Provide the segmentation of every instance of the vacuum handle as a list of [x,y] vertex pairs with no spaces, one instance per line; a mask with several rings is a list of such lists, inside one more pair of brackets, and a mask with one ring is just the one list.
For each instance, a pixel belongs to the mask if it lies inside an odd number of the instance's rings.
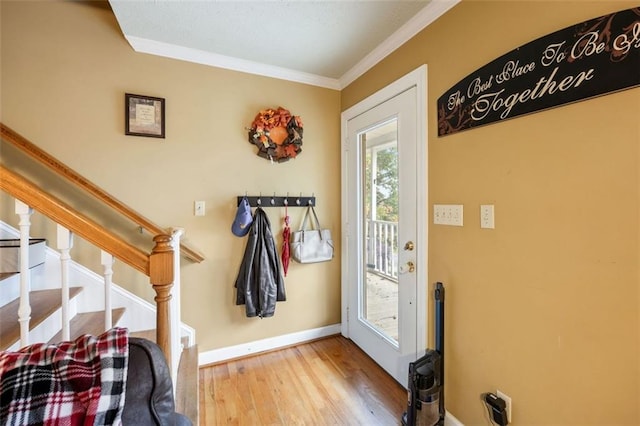
[[445,376],[444,366],[445,362],[444,351],[444,318],[445,320],[444,311],[445,290],[442,282],[436,282],[434,291],[436,324],[435,325],[435,336],[436,350],[440,356],[440,379],[441,393],[439,403],[439,407],[440,421],[437,423],[444,425],[445,410],[444,391]]
[[445,293],[443,284],[440,282],[436,282],[435,285],[434,295],[435,303],[435,338],[436,350],[444,359],[444,301]]

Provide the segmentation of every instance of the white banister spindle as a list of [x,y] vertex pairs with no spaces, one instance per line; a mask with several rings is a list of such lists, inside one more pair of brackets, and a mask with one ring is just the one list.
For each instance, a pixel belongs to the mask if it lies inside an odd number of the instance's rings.
[[382,224],[384,231],[383,236],[384,252],[383,265],[385,273],[388,273],[390,260],[390,249],[389,251],[390,243],[390,239],[389,226],[387,222]]
[[390,227],[391,232],[390,233],[390,257],[391,255],[389,274],[394,277],[398,276],[397,275],[396,271],[397,269],[397,260],[396,245],[397,247],[396,238],[396,228],[397,224],[391,224]]
[[[180,306],[181,294],[181,272],[180,263],[181,259],[180,244],[181,238],[184,233],[184,228],[173,228],[171,235],[172,239],[171,243],[174,255],[174,277],[172,291],[172,297],[170,301],[170,320],[172,360],[172,372],[173,384],[177,383],[177,375],[180,358],[183,347],[181,340],[181,333],[180,329],[181,317],[181,310]],[[176,389],[174,385],[174,394]]]
[[374,264],[376,265],[375,268],[378,268],[379,262],[379,234],[378,223],[375,221],[373,221],[374,225],[373,230],[373,242],[372,246],[373,250]]
[[23,347],[29,345],[29,325],[31,317],[31,309],[29,297],[29,293],[31,289],[31,278],[29,268],[29,245],[30,217],[34,210],[19,200],[15,200],[15,213],[19,216],[20,240],[20,299],[18,313],[18,319],[20,326],[20,345]]
[[111,254],[101,250],[101,263],[103,267],[104,287],[104,307],[105,315],[104,322],[105,330],[109,330],[113,327],[111,294],[112,290],[112,282],[114,258]]
[[70,340],[70,320],[71,320],[69,312],[69,278],[70,250],[73,246],[73,234],[67,229],[57,224],[57,247],[60,251],[61,273],[61,289],[62,293],[61,297],[62,309],[61,307],[62,315],[62,340],[66,341]]

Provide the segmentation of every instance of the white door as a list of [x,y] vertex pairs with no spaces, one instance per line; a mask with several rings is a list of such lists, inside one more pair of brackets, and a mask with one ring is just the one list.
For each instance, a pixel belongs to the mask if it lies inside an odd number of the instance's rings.
[[343,269],[343,334],[351,339],[401,384],[407,385],[408,364],[424,353],[426,338],[426,186],[426,151],[424,133],[424,86],[427,70],[423,67],[343,113]]

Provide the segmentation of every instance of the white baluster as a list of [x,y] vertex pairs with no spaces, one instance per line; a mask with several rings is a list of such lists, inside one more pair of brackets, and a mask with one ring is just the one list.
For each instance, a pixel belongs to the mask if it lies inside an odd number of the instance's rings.
[[373,250],[374,266],[374,270],[378,271],[379,269],[379,230],[377,221],[373,220],[375,221],[372,221],[374,225],[373,228],[373,232],[372,239],[373,243],[372,246]]
[[29,325],[31,317],[31,309],[29,297],[29,293],[31,289],[31,278],[29,268],[29,241],[30,217],[34,210],[19,200],[15,200],[15,212],[20,218],[19,224],[20,232],[20,299],[18,313],[18,320],[20,324],[20,345],[23,347],[29,345]]
[[[367,265],[370,265],[371,268],[374,268],[375,262],[375,254],[374,249],[375,243],[373,226],[374,228],[374,221],[370,219],[366,219],[367,235],[367,251],[368,249],[367,256]],[[367,266],[368,270],[369,266]]]
[[388,276],[389,272],[389,228],[388,223],[382,223],[383,229],[383,241],[384,245],[383,264],[383,273]]
[[114,258],[111,254],[101,250],[101,262],[104,272],[104,302],[105,318],[104,322],[105,330],[109,330],[113,327],[111,294],[113,270]]
[[385,258],[386,262],[385,269],[385,275],[389,276],[391,273],[391,267],[392,245],[392,236],[391,231],[392,229],[389,223],[385,222],[385,232],[386,236],[385,239],[386,251]]
[[398,275],[398,254],[400,249],[399,246],[399,242],[397,234],[397,223],[392,223],[392,241],[393,247],[392,251],[393,255],[392,270],[391,276],[397,279]]
[[[170,301],[170,325],[171,335],[172,367],[171,365],[173,384],[177,383],[177,375],[180,358],[180,355],[183,349],[180,327],[181,319],[181,310],[180,306],[181,292],[181,273],[180,262],[181,260],[180,245],[181,236],[185,233],[183,228],[172,228],[172,244],[174,256],[174,278],[172,290],[172,297]],[[174,384],[174,394],[177,387]]]
[[73,233],[60,225],[57,225],[57,247],[60,251],[61,273],[61,286],[62,294],[61,298],[62,306],[62,340],[66,341],[70,340],[70,326],[69,303],[69,276],[70,250],[73,246]]

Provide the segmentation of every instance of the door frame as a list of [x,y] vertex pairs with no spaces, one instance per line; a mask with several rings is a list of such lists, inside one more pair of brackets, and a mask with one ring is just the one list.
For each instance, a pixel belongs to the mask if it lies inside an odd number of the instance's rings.
[[349,339],[348,314],[352,301],[349,300],[349,271],[356,265],[350,260],[348,225],[349,213],[347,207],[348,190],[349,150],[347,127],[348,121],[390,99],[412,87],[416,87],[416,128],[417,146],[416,173],[416,204],[417,208],[416,241],[416,274],[417,284],[416,301],[417,319],[416,330],[417,358],[423,354],[426,347],[427,331],[428,249],[428,152],[427,129],[427,65],[425,64],[378,91],[341,113],[341,216],[342,232],[341,245],[342,249],[341,262],[341,294],[342,298],[341,309],[341,334]]

